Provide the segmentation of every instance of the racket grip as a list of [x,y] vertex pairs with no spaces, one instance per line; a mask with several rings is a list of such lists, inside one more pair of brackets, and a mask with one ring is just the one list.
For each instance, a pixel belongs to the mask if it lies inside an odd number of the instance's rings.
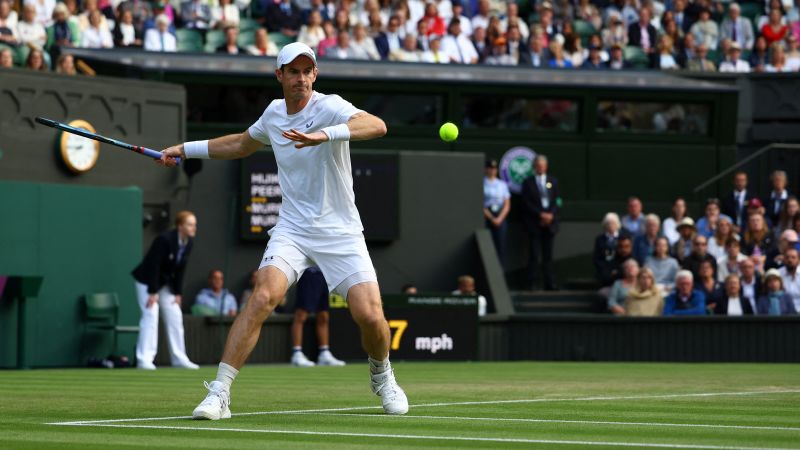
[[[139,152],[154,159],[161,159],[162,153],[158,151],[151,149],[143,147],[135,147],[135,151]],[[181,162],[181,157],[175,157],[176,163],[179,166]]]

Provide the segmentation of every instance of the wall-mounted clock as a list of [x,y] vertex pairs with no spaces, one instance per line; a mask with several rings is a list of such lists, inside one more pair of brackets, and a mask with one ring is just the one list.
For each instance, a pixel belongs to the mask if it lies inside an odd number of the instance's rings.
[[[61,157],[66,166],[74,173],[84,173],[92,169],[95,165],[99,156],[100,146],[100,142],[65,132],[61,132],[59,149]],[[68,123],[68,125],[95,133],[96,132],[91,124],[83,120],[75,120]]]

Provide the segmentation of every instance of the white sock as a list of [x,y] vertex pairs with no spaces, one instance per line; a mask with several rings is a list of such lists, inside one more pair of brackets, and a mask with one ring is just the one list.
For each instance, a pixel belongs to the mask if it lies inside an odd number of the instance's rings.
[[387,355],[387,358],[381,361],[374,359],[370,357],[368,359],[370,363],[370,369],[373,374],[379,374],[385,372],[390,366],[389,359]]
[[223,383],[229,390],[232,384],[232,383],[239,372],[238,370],[231,366],[225,363],[221,362],[219,365],[216,381]]
[[319,353],[329,352],[329,346],[325,345],[326,346],[319,346]]
[[294,346],[293,349],[293,353],[296,352],[302,352],[302,347],[300,346]]

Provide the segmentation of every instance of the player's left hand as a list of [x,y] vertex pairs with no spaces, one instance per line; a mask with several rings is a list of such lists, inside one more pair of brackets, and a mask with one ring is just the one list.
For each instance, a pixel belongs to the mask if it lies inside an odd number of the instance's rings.
[[282,132],[283,137],[293,141],[298,142],[295,146],[298,149],[306,147],[315,146],[328,141],[328,137],[323,131],[319,131],[308,134],[300,132],[294,129],[290,129],[290,130]]

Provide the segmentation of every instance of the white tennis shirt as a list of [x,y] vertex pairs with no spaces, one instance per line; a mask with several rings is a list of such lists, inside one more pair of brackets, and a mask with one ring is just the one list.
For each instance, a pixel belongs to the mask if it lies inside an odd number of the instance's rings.
[[272,101],[263,114],[247,131],[253,139],[271,145],[277,161],[279,182],[283,197],[278,221],[273,230],[285,229],[295,232],[314,234],[358,234],[364,230],[354,200],[353,183],[348,141],[328,141],[313,147],[295,148],[295,142],[283,137],[281,132],[293,129],[308,134],[329,126],[345,123],[355,114],[362,111],[337,95],[326,95],[314,91],[308,104],[296,114],[287,114],[286,101],[282,99]]

